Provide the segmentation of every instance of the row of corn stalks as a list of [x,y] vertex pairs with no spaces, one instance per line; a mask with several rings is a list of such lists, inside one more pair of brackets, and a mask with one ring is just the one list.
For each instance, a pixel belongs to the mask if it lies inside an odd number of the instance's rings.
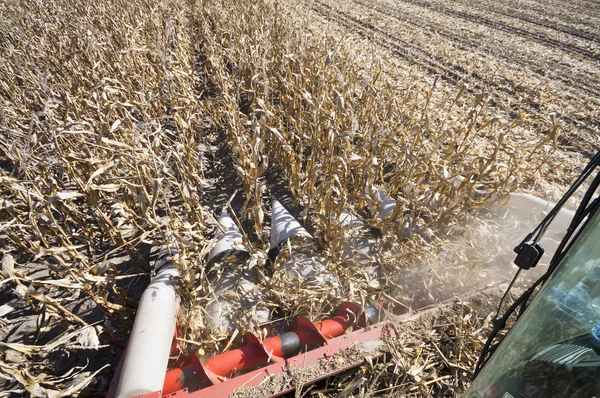
[[[524,140],[522,132],[533,124],[525,114],[511,120],[499,120],[490,113],[488,105],[494,93],[470,91],[466,82],[450,97],[437,98],[436,80],[428,87],[415,88],[396,82],[388,64],[374,56],[368,65],[357,62],[342,40],[323,32],[315,34],[301,28],[304,20],[283,2],[222,0],[213,2],[200,2],[199,51],[205,57],[202,67],[221,92],[212,117],[225,130],[238,165],[237,170],[244,183],[249,204],[248,215],[254,218],[257,230],[262,219],[260,179],[270,166],[280,168],[295,199],[313,213],[319,237],[335,256],[341,247],[343,235],[339,225],[339,215],[344,208],[363,209],[369,200],[364,193],[366,184],[378,185],[399,201],[395,214],[381,224],[371,219],[372,224],[405,237],[444,232],[472,209],[483,207],[488,200],[501,198],[537,173],[553,148],[559,128],[552,118],[534,121],[544,126],[534,142]],[[475,195],[475,189],[484,190],[488,195]]]
[[[296,315],[299,309],[317,318],[324,316],[341,299],[361,301],[381,291],[368,284],[355,264],[342,263],[341,252],[344,245],[344,233],[338,217],[346,207],[363,216],[367,223],[382,230],[388,254],[379,261],[388,263],[386,269],[391,282],[403,273],[399,265],[432,248],[459,228],[465,218],[494,200],[499,200],[538,172],[553,149],[559,128],[553,119],[531,121],[526,114],[509,121],[495,118],[488,105],[494,93],[473,91],[465,82],[449,98],[436,92],[436,78],[426,87],[403,85],[386,62],[374,56],[365,63],[363,58],[356,58],[357,49],[346,47],[342,37],[307,30],[297,5],[283,2],[222,0],[210,2],[197,1],[199,73],[210,88],[205,105],[214,129],[223,131],[232,153],[236,172],[244,187],[246,202],[243,215],[251,220],[262,241],[256,243],[258,249],[265,250],[268,240],[262,226],[267,209],[265,174],[276,168],[283,177],[296,202],[305,208],[304,216],[315,227],[316,235],[328,256],[332,270],[342,280],[344,297],[330,297],[326,291],[305,291],[292,285],[284,278],[266,281],[266,305],[290,315]],[[368,210],[373,198],[364,191],[368,185],[378,186],[399,201],[394,213],[385,220],[376,219]],[[535,124],[544,126],[535,141],[524,140],[524,131]],[[207,341],[210,331],[202,331],[194,338]],[[207,297],[197,297],[200,306]]]
[[[83,2],[26,0],[3,2],[0,6],[0,245],[3,258],[2,278],[11,282],[20,297],[43,315],[38,343],[19,347],[27,359],[15,365],[2,356],[1,377],[5,392],[14,382],[35,396],[70,396],[89,383],[96,365],[63,376],[42,370],[42,364],[51,351],[43,345],[48,325],[61,321],[98,335],[102,345],[128,333],[136,303],[132,302],[119,280],[135,282],[136,275],[147,271],[137,251],[142,244],[160,245],[167,239],[174,239],[182,249],[181,265],[184,282],[194,278],[194,261],[187,262],[187,253],[199,253],[205,244],[205,218],[200,205],[203,181],[198,147],[204,140],[206,121],[199,103],[193,43],[194,18],[186,1],[107,1]],[[109,316],[109,323],[90,326],[81,315],[72,312],[72,297],[91,297]],[[57,285],[30,278],[24,266],[32,261],[44,265]],[[124,261],[107,261],[110,257],[124,257]],[[67,338],[60,346],[74,343]],[[60,291],[73,292],[65,297]]]

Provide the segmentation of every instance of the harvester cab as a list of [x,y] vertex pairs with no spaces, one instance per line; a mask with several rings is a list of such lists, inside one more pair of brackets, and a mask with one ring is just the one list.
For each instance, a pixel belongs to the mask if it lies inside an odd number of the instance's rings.
[[[500,315],[505,299],[500,302],[494,326],[477,365],[474,381],[464,396],[468,398],[553,397],[597,397],[600,391],[600,195],[596,192],[600,181],[600,151],[591,161],[573,185],[539,225],[515,250],[517,254],[516,264],[519,268],[509,290],[521,272],[534,266],[543,254],[539,241],[551,222],[565,204],[582,185],[589,184],[562,241],[554,254],[546,272],[534,283]],[[497,343],[498,337],[513,313],[517,319],[503,339]]]

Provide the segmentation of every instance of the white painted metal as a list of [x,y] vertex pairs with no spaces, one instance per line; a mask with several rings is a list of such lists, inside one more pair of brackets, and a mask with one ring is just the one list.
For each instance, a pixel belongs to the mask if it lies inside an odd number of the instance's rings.
[[249,269],[247,265],[221,263],[217,271],[221,271],[219,277],[209,277],[214,286],[214,293],[206,308],[208,315],[208,322],[212,331],[229,334],[239,327],[243,328],[247,327],[249,322],[259,325],[268,323],[270,319],[270,311],[262,305],[263,291],[259,285],[258,287],[256,274],[253,269]]
[[157,273],[142,295],[128,344],[116,394],[117,398],[126,398],[162,390],[164,379],[168,364],[169,356],[175,328],[179,304],[179,297],[176,290],[176,283],[174,279],[179,275],[177,269],[168,261],[169,253],[163,248],[155,265]]
[[217,228],[217,242],[210,252],[207,258],[207,262],[210,262],[221,254],[228,251],[237,252],[248,252],[249,250],[243,244],[243,236],[231,216],[227,211],[223,210],[220,216],[219,223],[223,229]]
[[300,236],[309,238],[313,238],[288,211],[283,206],[280,202],[273,198],[272,205],[271,234],[270,235],[270,249],[276,248],[280,243],[293,236]]
[[[547,215],[547,214],[556,204],[529,194],[512,193],[510,196],[508,201],[503,207],[507,208],[514,212],[519,212],[524,214],[537,215],[540,220]],[[560,210],[554,219],[550,228],[557,231],[565,232],[574,216],[574,212],[563,207]]]
[[208,262],[216,261],[216,265],[209,273],[208,277],[213,288],[212,297],[206,308],[209,325],[213,331],[228,334],[232,332],[238,327],[247,327],[249,322],[257,324],[263,324],[268,322],[270,318],[270,312],[265,308],[260,306],[262,299],[262,292],[257,283],[257,275],[254,269],[250,268],[248,263],[234,262],[219,262],[221,255],[229,252],[228,256],[249,252],[248,248],[243,245],[243,236],[229,213],[223,209],[219,222],[223,230],[219,229],[217,233],[217,241],[207,258]]
[[[396,200],[379,188],[368,183],[365,189],[366,194],[370,196],[375,204],[379,204],[377,211],[377,217],[380,221],[384,220],[392,214],[396,205]],[[371,205],[372,209],[374,207]]]

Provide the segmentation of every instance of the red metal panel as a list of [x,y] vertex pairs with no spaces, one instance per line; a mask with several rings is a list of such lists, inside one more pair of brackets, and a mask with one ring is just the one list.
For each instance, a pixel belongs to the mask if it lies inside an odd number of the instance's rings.
[[115,398],[118,386],[119,381],[121,374],[125,356],[126,354],[127,348],[125,348],[122,355],[114,375],[111,381],[107,395],[107,398]]
[[152,392],[154,393],[150,393],[137,396],[134,398],[164,398],[169,396],[161,396],[160,392]]
[[[209,398],[226,397],[232,394],[235,390],[246,387],[258,386],[267,378],[276,374],[285,373],[287,369],[291,367],[300,368],[310,366],[318,363],[322,358],[331,359],[337,353],[353,345],[382,338],[386,336],[396,337],[391,324],[383,322],[375,325],[367,330],[361,329],[345,335],[329,340],[325,346],[304,353],[288,359],[242,375],[215,385],[190,393],[185,390],[179,391],[170,395],[170,397],[177,398],[200,398],[204,397]],[[336,373],[357,365],[353,364],[342,369],[338,369],[330,374]],[[324,375],[319,378],[307,382],[315,382],[328,376]],[[282,391],[279,395],[288,391]]]
[[[202,363],[200,367],[195,368],[188,365],[183,368],[174,368],[167,372],[163,386],[163,392],[169,394],[190,386],[191,380],[184,377],[186,368],[193,373],[197,372],[203,382],[210,381],[214,384],[218,384],[237,372],[244,372],[250,369],[254,369],[285,357],[304,348],[310,349],[323,344],[327,344],[328,339],[342,335],[355,320],[360,311],[360,307],[351,303],[343,303],[338,309],[334,317],[314,324],[306,318],[301,317],[296,319],[290,332],[268,338],[261,342],[254,335],[246,334],[245,342],[242,346],[215,356]],[[294,345],[290,351],[284,352],[284,336],[291,338]],[[288,334],[296,335],[297,340]]]

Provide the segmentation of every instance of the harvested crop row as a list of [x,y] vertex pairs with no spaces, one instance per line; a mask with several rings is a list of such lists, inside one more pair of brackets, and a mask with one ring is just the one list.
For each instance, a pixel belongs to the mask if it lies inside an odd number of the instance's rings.
[[584,39],[598,42],[595,32],[598,23],[600,19],[595,12],[597,10],[593,1],[586,0],[570,2],[565,2],[553,0],[541,1],[510,1],[498,3],[487,0],[474,0],[476,1],[462,3],[467,7],[484,9],[502,15],[524,21],[530,24],[571,35]]
[[[565,168],[567,173],[581,156],[591,156],[597,132],[598,116],[595,94],[599,90],[594,79],[598,72],[595,60],[566,53],[564,48],[556,48],[540,42],[533,43],[516,31],[510,32],[493,27],[477,18],[485,14],[485,4],[478,3],[473,7],[445,4],[441,2],[409,2],[393,3],[382,1],[372,5],[362,2],[334,2],[324,1],[310,4],[319,16],[306,25],[322,29],[330,24],[347,43],[359,36],[368,40],[356,40],[354,47],[367,47],[372,37],[381,55],[396,63],[398,69],[412,69],[414,75],[437,73],[452,86],[464,83],[480,88],[487,87],[494,92],[494,113],[499,116],[520,113],[536,116],[552,112],[556,118],[565,124],[566,139],[561,142],[562,150],[556,154],[556,166]],[[539,35],[552,38],[552,33],[539,31]],[[416,63],[422,68],[413,68]]]
[[[463,51],[470,55],[470,62],[474,63],[474,55],[484,58],[490,58],[486,63],[511,65],[511,74],[503,72],[503,78],[519,89],[531,91],[545,80],[547,75],[559,81],[567,87],[580,89],[591,95],[597,94],[597,89],[593,84],[593,79],[586,72],[585,66],[589,60],[565,55],[565,46],[561,43],[550,51],[546,45],[531,45],[526,37],[519,31],[513,31],[509,29],[499,30],[485,20],[481,23],[477,17],[463,17],[463,14],[454,15],[455,23],[450,27],[443,22],[446,15],[436,8],[430,9],[419,3],[412,4],[392,5],[386,2],[367,3],[359,0],[355,2],[365,7],[365,13],[374,12],[378,15],[383,15],[387,22],[387,29],[391,30],[391,26],[400,23],[404,28],[408,25],[421,32],[426,32],[427,38],[434,42],[426,44],[428,48],[443,48],[446,40],[457,43],[458,49],[450,49],[445,51],[447,58],[454,60]],[[532,82],[526,81],[530,87],[526,87],[518,81],[528,69],[538,78]],[[526,53],[503,48],[503,43],[513,40],[513,47],[528,49]],[[577,65],[565,71],[566,64]],[[515,35],[521,39],[515,41]],[[473,70],[476,65],[469,65]]]

